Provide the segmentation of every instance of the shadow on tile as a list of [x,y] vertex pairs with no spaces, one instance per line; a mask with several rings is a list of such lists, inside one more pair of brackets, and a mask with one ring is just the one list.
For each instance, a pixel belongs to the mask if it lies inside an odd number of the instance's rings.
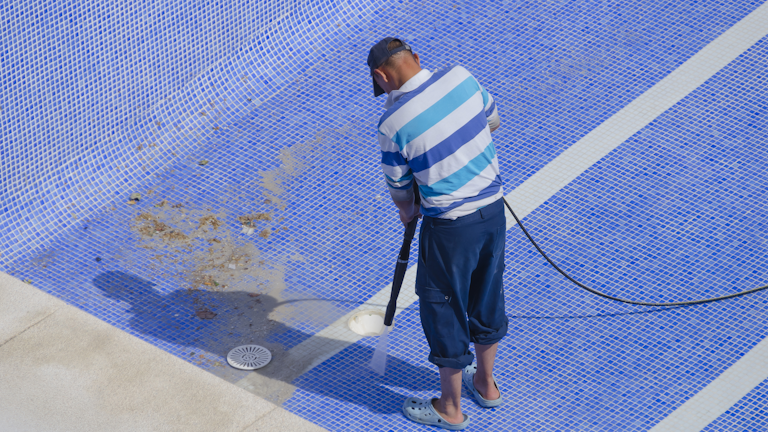
[[[130,315],[129,328],[157,345],[168,342],[164,349],[229,381],[235,383],[247,377],[251,385],[247,389],[279,405],[291,397],[296,388],[335,399],[359,405],[367,405],[372,412],[399,412],[405,398],[417,392],[437,389],[440,383],[437,371],[389,356],[386,376],[382,377],[368,368],[367,364],[373,354],[373,348],[360,344],[351,345],[319,367],[304,374],[313,358],[295,356],[276,340],[302,342],[313,335],[270,319],[269,315],[280,303],[272,296],[241,291],[224,292],[193,290],[178,290],[165,294],[157,290],[154,283],[128,273],[112,271],[99,274],[92,282],[106,297],[128,304],[126,311]],[[271,350],[273,358],[269,365],[254,372],[243,372],[230,367],[224,359],[231,349],[242,344],[259,344]],[[337,344],[333,339],[317,340],[320,346]],[[403,389],[408,395],[402,394],[390,388]]]

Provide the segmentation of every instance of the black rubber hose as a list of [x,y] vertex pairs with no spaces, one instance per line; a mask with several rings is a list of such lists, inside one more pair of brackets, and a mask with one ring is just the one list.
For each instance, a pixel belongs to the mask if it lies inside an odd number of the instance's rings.
[[[388,327],[392,325],[394,315],[396,311],[397,301],[400,291],[409,260],[411,244],[418,224],[418,218],[414,218],[408,224],[405,231],[403,242],[398,257],[392,284],[392,288],[390,298],[385,313],[384,324]],[[420,196],[418,188],[415,181],[413,182],[414,198],[414,206],[420,206]]]
[[502,197],[506,206],[515,219],[518,225],[526,236],[537,250],[557,271],[574,284],[586,290],[591,293],[607,299],[629,304],[658,307],[681,306],[692,305],[720,301],[753,293],[767,289],[768,285],[752,289],[745,291],[714,298],[668,303],[657,303],[628,300],[608,295],[598,291],[583,284],[576,280],[564,271],[551,259],[546,254],[529,233],[504,197]]

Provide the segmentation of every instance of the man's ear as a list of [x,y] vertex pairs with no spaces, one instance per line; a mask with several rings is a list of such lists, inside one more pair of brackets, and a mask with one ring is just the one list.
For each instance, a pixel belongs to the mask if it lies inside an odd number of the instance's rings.
[[388,77],[387,76],[384,72],[379,69],[374,69],[373,72],[374,76],[378,76],[381,80],[388,83],[389,81]]
[[416,63],[420,68],[420,58],[418,54],[417,53],[413,53],[413,57]]

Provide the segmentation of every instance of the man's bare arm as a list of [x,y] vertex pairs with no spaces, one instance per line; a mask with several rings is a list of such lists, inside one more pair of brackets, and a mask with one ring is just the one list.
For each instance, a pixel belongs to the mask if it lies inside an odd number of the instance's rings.
[[401,221],[405,226],[414,218],[421,217],[420,210],[420,206],[415,206],[413,198],[409,201],[401,201],[393,200],[394,204],[398,207]]
[[495,132],[500,126],[500,118],[497,110],[494,106],[494,110],[492,114],[487,118],[490,129],[491,132]]

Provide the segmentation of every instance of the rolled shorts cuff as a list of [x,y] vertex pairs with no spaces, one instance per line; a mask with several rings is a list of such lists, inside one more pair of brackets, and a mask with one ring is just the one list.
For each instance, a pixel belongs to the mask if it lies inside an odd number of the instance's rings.
[[462,369],[472,364],[474,360],[474,356],[471,352],[456,358],[444,358],[436,357],[430,354],[428,360],[440,368],[446,367],[456,369]]
[[490,332],[479,334],[472,335],[470,338],[471,342],[481,345],[491,345],[498,342],[505,337],[508,331],[508,319],[504,321],[503,326],[498,330],[494,332]]

